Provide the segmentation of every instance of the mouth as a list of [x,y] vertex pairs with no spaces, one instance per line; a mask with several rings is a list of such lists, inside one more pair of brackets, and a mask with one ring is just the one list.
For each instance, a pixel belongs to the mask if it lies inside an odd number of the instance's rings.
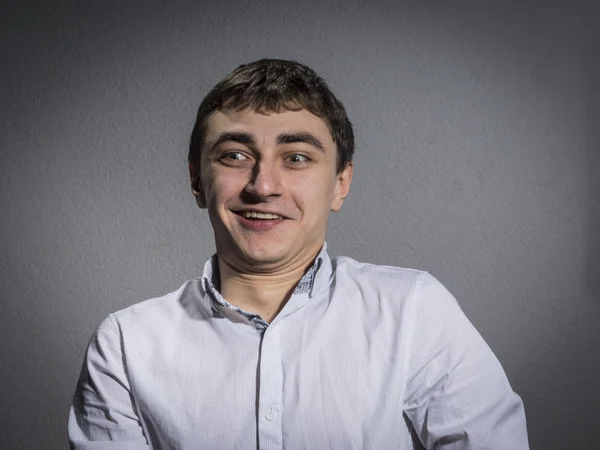
[[235,215],[236,214],[248,220],[255,220],[259,221],[264,220],[281,220],[286,218],[277,214],[271,213],[261,212],[249,210],[245,210],[243,211],[235,211]]

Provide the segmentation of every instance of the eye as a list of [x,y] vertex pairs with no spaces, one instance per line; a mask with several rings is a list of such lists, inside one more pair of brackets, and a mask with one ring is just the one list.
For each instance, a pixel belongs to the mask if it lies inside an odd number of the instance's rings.
[[220,159],[225,161],[227,162],[244,161],[248,160],[248,158],[244,153],[236,151],[232,151],[223,154]]
[[310,161],[308,157],[302,154],[291,154],[287,159],[289,162],[297,164],[306,162]]

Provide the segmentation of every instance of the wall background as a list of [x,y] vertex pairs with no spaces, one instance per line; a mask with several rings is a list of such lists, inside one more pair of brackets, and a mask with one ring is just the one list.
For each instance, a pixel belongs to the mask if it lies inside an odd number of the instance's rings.
[[363,261],[428,269],[448,287],[502,362],[512,385],[525,401],[532,449],[599,449],[600,380],[600,8],[592,2],[434,1],[175,2],[106,0],[102,2],[53,1],[48,3],[12,0],[0,5],[0,288],[1,414],[0,447],[14,449],[65,448],[67,413],[87,342],[96,325],[110,312],[175,289],[199,272],[214,248],[207,216],[196,208],[187,182],[186,147],[198,103],[207,90],[236,65],[263,57],[295,58],[317,69],[345,104],[357,130],[356,181],[343,211],[332,219],[328,241],[331,255],[346,254]]

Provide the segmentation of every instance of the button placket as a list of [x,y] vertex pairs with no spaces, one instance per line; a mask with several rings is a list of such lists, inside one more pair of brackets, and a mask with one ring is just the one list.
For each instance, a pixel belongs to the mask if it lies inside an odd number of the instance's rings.
[[263,337],[261,352],[260,371],[259,410],[260,414],[258,423],[259,431],[259,441],[261,449],[281,449],[283,444],[282,439],[282,429],[281,416],[283,380],[281,354],[275,331],[271,326],[265,330]]

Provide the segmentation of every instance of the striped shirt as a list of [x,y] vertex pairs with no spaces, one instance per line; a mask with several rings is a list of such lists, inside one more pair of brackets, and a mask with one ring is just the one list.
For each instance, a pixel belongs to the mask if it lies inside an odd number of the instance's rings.
[[324,247],[279,314],[268,324],[258,315],[232,305],[219,294],[216,255],[206,262],[203,276],[189,281],[172,294],[139,303],[110,315],[100,324],[90,341],[69,415],[68,433],[72,449],[410,449],[529,449],[522,399],[514,393],[497,358],[461,310],[453,296],[428,272],[360,263],[346,256],[330,259]]

